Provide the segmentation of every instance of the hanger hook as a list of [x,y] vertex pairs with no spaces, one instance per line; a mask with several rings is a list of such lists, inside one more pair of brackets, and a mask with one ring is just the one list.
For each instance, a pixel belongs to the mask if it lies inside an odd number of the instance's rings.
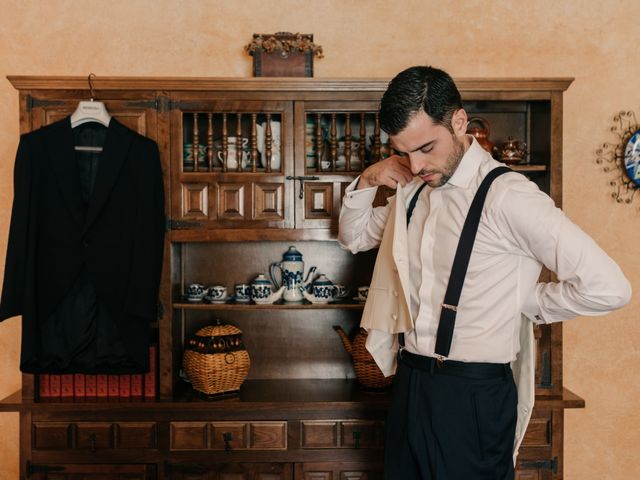
[[92,102],[94,99],[94,93],[93,78],[94,80],[96,76],[94,73],[90,73],[87,78],[88,83],[90,92],[90,98]]

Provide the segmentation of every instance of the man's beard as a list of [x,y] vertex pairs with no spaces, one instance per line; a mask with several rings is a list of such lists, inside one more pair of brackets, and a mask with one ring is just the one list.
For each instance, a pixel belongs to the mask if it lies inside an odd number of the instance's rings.
[[441,176],[436,179],[425,182],[432,188],[436,188],[446,184],[454,173],[458,166],[465,152],[464,145],[456,136],[452,134],[453,144],[453,148],[446,161],[441,171],[439,172]]

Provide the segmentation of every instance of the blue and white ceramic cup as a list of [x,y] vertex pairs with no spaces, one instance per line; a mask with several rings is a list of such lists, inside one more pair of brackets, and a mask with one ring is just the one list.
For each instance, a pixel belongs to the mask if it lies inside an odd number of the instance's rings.
[[187,299],[191,301],[198,301],[202,300],[205,294],[205,288],[202,284],[194,283],[188,285],[186,291]]
[[227,297],[227,288],[224,286],[220,285],[216,285],[214,286],[210,286],[208,289],[208,295],[209,299],[214,300],[221,300]]
[[366,300],[369,291],[369,287],[368,285],[366,286],[362,286],[358,287],[358,298],[361,300]]
[[234,288],[235,296],[235,300],[239,302],[248,302],[251,298],[251,285],[244,283],[236,284]]
[[334,288],[333,292],[333,296],[336,298],[343,298],[347,296],[348,290],[345,285],[339,284],[334,284],[333,287]]

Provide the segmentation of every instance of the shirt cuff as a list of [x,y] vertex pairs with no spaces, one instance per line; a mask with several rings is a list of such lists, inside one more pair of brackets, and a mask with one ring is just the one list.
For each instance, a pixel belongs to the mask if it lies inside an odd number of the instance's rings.
[[544,324],[549,323],[544,318],[540,306],[538,299],[538,290],[541,286],[541,284],[537,284],[535,289],[531,293],[525,300],[522,306],[522,313],[535,323],[538,324]]
[[343,202],[343,205],[348,208],[358,209],[370,207],[374,200],[377,192],[377,186],[368,187],[360,190],[355,190],[360,177],[357,177],[345,190],[345,194]]

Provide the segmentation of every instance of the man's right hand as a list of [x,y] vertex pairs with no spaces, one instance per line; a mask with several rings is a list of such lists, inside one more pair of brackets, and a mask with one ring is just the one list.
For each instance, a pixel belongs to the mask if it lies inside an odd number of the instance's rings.
[[396,189],[399,184],[403,186],[412,181],[413,177],[410,167],[408,158],[397,155],[393,155],[385,159],[372,164],[363,171],[357,185],[356,190],[377,186],[385,185],[391,188]]

